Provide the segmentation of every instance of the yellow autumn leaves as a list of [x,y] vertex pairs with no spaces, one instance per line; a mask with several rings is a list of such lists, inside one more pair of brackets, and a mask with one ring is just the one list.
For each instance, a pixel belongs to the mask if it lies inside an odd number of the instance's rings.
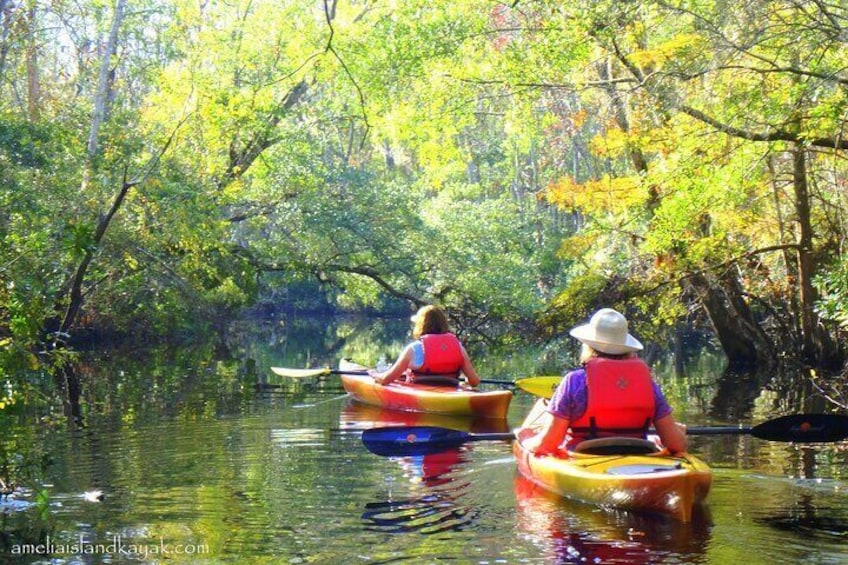
[[614,177],[606,173],[599,178],[580,183],[569,177],[564,177],[549,186],[545,194],[545,199],[563,209],[578,209],[589,214],[593,214],[601,212],[620,213],[646,202],[648,194],[637,175]]

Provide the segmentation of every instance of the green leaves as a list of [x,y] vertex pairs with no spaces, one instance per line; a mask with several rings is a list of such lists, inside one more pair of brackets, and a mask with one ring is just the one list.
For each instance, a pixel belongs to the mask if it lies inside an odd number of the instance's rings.
[[828,270],[817,277],[816,284],[821,295],[821,299],[817,306],[819,314],[824,319],[835,322],[843,329],[848,328],[848,302],[846,298],[848,294],[848,261],[843,257]]
[[[596,303],[629,299],[670,328],[683,310],[677,283],[691,273],[732,268],[746,294],[756,295],[765,315],[794,316],[785,306],[795,284],[792,256],[770,251],[791,249],[800,232],[797,172],[789,149],[808,147],[809,222],[815,257],[836,257],[844,239],[841,139],[847,104],[844,41],[833,20],[816,5],[759,1],[739,5],[711,2],[540,2],[500,5],[464,0],[456,2],[334,3],[260,2],[146,4],[124,23],[110,88],[111,109],[100,131],[100,152],[91,160],[85,151],[98,58],[85,50],[108,28],[109,5],[49,5],[41,13],[69,29],[67,38],[43,25],[38,36],[41,60],[52,64],[28,74],[25,53],[9,50],[0,105],[0,278],[6,288],[0,308],[0,332],[34,336],[34,327],[63,310],[66,290],[81,260],[90,260],[82,289],[88,316],[107,327],[165,330],[226,315],[264,295],[276,296],[284,285],[347,309],[438,301],[482,329],[503,321],[522,326],[544,311],[546,320],[582,318]],[[836,320],[845,295],[838,261],[820,270],[821,314]],[[96,249],[95,229],[117,194],[132,186]],[[34,76],[41,79],[40,118],[34,118],[21,94]]]
[[37,168],[44,167],[49,161],[49,155],[44,146],[49,137],[45,130],[26,122],[22,122],[9,114],[0,114],[0,154],[11,165],[28,168]]

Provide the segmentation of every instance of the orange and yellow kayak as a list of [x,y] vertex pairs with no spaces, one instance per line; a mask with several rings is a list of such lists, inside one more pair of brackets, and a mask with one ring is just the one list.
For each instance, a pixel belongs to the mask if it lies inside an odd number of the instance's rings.
[[[521,474],[544,489],[566,497],[602,506],[626,510],[667,515],[682,522],[691,522],[694,507],[705,501],[711,486],[711,472],[707,464],[691,454],[671,454],[657,447],[655,452],[640,454],[615,453],[615,448],[608,445],[603,449],[606,454],[565,452],[558,456],[541,456],[531,453],[522,446],[522,439],[532,434],[546,416],[544,401],[539,400],[517,433],[513,451]],[[604,439],[605,444],[615,443]]]
[[[344,389],[356,400],[365,404],[398,410],[500,419],[505,419],[512,396],[511,390],[481,391],[463,386],[452,386],[399,382],[394,382],[384,386],[377,383],[368,375],[342,373],[341,378]],[[343,359],[339,366],[340,371],[362,371],[365,367]]]

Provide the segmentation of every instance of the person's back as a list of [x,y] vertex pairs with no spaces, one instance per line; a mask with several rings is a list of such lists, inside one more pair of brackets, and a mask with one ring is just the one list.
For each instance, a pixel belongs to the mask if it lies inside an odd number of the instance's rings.
[[589,323],[573,328],[569,333],[582,343],[581,360],[583,367],[570,372],[558,386],[548,406],[548,413],[552,416],[537,435],[524,441],[527,448],[540,454],[556,453],[567,436],[569,448],[575,447],[581,440],[594,437],[621,435],[644,438],[650,424],[654,425],[665,447],[674,452],[686,451],[685,434],[676,423],[661,390],[651,377],[649,368],[634,354],[643,348],[642,344],[628,333],[628,323],[622,314],[605,307],[594,314]]
[[382,384],[388,384],[402,377],[414,382],[427,382],[435,384],[458,385],[460,375],[464,375],[471,387],[479,384],[479,378],[464,348],[455,335],[451,333],[445,313],[438,306],[429,305],[421,308],[411,319],[414,324],[412,334],[415,341],[406,346],[395,363],[384,372],[371,371],[372,377]]
[[413,360],[410,364],[411,380],[415,382],[428,382],[458,385],[461,372],[464,363],[463,348],[461,344],[454,334],[449,332],[420,335],[417,342],[413,344]]
[[570,448],[583,440],[614,436],[620,436],[644,438],[655,414],[656,400],[650,370],[645,363],[636,357],[620,358],[611,358],[596,356],[585,363],[585,378],[587,393],[586,410],[582,415],[570,422],[572,440],[568,443]]

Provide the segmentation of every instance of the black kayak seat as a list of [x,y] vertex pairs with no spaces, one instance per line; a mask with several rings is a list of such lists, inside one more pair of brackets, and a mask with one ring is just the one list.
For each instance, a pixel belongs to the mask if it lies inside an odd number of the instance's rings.
[[640,455],[660,452],[662,450],[653,442],[645,439],[615,436],[611,437],[599,438],[582,441],[574,448],[574,452],[579,453],[595,455]]

